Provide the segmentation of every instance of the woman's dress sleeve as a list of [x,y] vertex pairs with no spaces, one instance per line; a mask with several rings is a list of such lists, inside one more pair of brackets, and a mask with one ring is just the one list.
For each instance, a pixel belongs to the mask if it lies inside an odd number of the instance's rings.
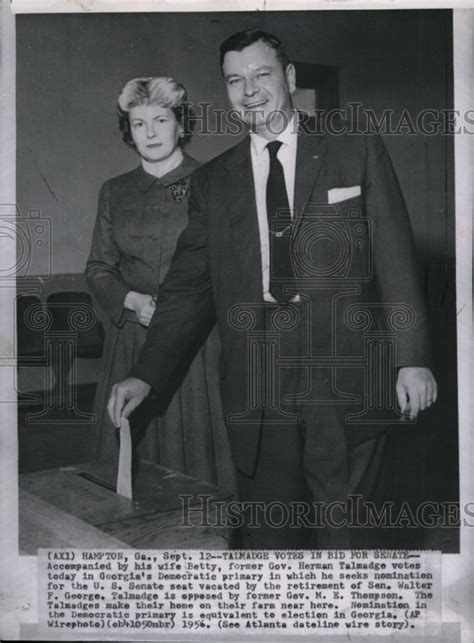
[[130,289],[124,281],[120,269],[121,255],[113,236],[110,208],[110,196],[109,181],[102,186],[99,196],[98,212],[93,234],[90,254],[85,269],[85,273],[90,290],[100,306],[109,318],[119,327],[124,321],[124,300]]

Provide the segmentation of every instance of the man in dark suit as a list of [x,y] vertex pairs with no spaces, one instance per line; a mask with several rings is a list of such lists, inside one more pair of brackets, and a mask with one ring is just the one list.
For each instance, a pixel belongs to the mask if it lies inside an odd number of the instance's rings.
[[[217,321],[222,348],[220,367],[221,391],[230,442],[246,524],[239,532],[240,547],[306,547],[346,547],[379,545],[358,528],[349,529],[348,498],[355,495],[374,502],[383,490],[385,426],[404,418],[414,418],[437,399],[436,383],[428,367],[427,330],[422,295],[417,281],[414,247],[408,216],[392,165],[381,141],[377,136],[322,133],[312,118],[305,121],[293,110],[291,95],[296,89],[295,71],[280,41],[270,33],[253,30],[234,34],[221,45],[221,67],[230,103],[250,130],[248,138],[199,169],[193,176],[188,225],[181,237],[169,272],[160,292],[146,342],[132,375],[113,387],[108,409],[117,427],[152,390],[164,404],[187,364]],[[259,529],[252,528],[251,503],[262,503],[267,509]]]

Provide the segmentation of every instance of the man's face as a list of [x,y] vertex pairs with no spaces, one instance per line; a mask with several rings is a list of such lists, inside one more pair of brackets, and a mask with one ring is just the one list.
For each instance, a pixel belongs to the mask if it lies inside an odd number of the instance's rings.
[[290,63],[284,71],[277,57],[275,50],[262,41],[258,41],[240,51],[230,51],[226,53],[223,62],[223,73],[229,100],[232,106],[239,114],[242,120],[248,124],[252,129],[268,138],[276,137],[281,131],[283,122],[288,122],[292,105],[290,95],[295,89],[295,73],[294,66]]

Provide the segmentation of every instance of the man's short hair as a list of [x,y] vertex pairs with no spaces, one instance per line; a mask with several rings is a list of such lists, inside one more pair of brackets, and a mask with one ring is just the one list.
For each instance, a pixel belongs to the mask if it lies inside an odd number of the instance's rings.
[[261,41],[273,49],[276,53],[277,58],[285,71],[289,61],[285,48],[283,44],[278,37],[271,33],[256,29],[251,29],[236,33],[227,38],[220,46],[220,64],[222,69],[224,58],[227,52],[232,51],[241,51],[245,48],[257,42]]

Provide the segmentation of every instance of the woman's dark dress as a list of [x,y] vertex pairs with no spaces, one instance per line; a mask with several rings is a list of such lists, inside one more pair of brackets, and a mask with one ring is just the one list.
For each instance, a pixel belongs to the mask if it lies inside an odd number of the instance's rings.
[[[125,309],[123,305],[126,295],[131,290],[155,296],[169,268],[179,235],[186,225],[190,176],[199,164],[185,154],[182,164],[159,179],[151,175],[141,167],[105,182],[100,192],[98,213],[90,253],[85,272],[91,292],[108,320],[102,370],[95,399],[96,429],[91,446],[91,457],[98,459],[118,459],[117,433],[108,416],[106,406],[112,385],[127,377],[145,340],[147,329],[138,322],[135,312]],[[133,434],[143,436],[136,452],[145,460],[153,461],[203,480],[216,483],[223,489],[233,489],[233,470],[219,395],[218,364],[219,346],[215,328],[206,343],[194,359],[180,387],[172,399],[164,416],[155,416],[149,424],[140,419],[140,412],[131,418]]]

